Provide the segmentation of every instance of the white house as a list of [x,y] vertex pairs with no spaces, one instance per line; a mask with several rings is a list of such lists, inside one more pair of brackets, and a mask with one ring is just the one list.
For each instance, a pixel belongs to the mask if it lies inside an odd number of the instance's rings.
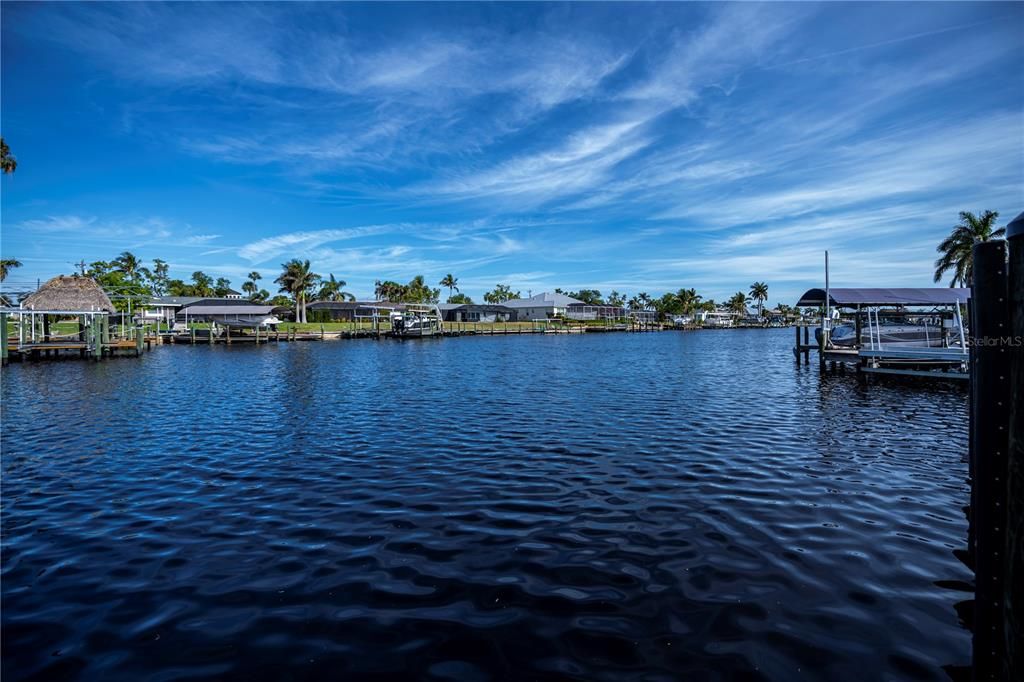
[[581,301],[559,293],[546,292],[524,299],[515,299],[504,302],[502,305],[516,310],[516,319],[522,321],[547,320],[559,315],[565,315],[570,304],[581,304]]

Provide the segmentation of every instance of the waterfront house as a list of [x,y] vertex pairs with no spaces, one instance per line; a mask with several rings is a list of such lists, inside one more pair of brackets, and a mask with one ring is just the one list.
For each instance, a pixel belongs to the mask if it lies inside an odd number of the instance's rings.
[[565,295],[557,293],[546,292],[524,299],[512,299],[501,304],[516,311],[516,320],[521,321],[547,320],[559,316],[564,316],[569,304],[579,304],[583,302]]
[[635,321],[646,324],[652,324],[658,322],[658,312],[654,310],[635,309],[631,309],[627,311],[629,317]]
[[386,318],[393,312],[405,308],[404,304],[385,301],[359,302],[352,301],[314,301],[306,305],[307,319],[311,322],[350,322],[378,317]]
[[567,304],[564,316],[569,319],[580,320],[618,320],[626,317],[626,309],[621,306],[616,306],[604,304],[595,305],[579,302]]
[[145,304],[142,311],[135,316],[137,320],[144,322],[159,322],[169,324],[173,324],[178,314],[188,307],[199,306],[250,305],[251,301],[239,297],[167,296],[155,297]]
[[444,321],[451,322],[482,322],[489,323],[514,321],[518,320],[516,310],[505,305],[487,304],[442,304],[437,307],[442,311]]

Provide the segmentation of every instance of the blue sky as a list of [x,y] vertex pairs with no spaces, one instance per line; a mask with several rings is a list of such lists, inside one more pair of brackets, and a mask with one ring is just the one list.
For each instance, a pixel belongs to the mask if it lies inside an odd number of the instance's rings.
[[930,286],[935,246],[965,210],[999,210],[1004,224],[1024,206],[1024,4],[376,4],[3,4],[2,8],[2,132],[20,162],[16,174],[3,178],[1,254],[23,261],[11,284],[73,271],[72,262],[112,258],[122,250],[171,262],[172,276],[187,278],[197,268],[239,284],[251,269],[271,280],[290,257],[310,258],[317,273],[333,273],[363,298],[372,294],[374,280],[457,275],[463,291],[476,298],[499,282],[533,294],[556,287],[656,293],[691,286],[719,300],[759,279],[770,285],[770,302],[790,302],[822,279],[822,251],[830,249],[834,285]]

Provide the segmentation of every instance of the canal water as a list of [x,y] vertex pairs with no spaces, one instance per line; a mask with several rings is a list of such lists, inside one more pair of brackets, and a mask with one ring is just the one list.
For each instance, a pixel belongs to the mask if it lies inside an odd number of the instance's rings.
[[853,375],[820,376],[817,367],[794,366],[791,329],[626,334],[288,343],[256,347],[160,347],[138,360],[21,364],[2,372],[2,678],[12,680],[359,679],[398,676],[464,680],[509,679],[787,680],[948,679],[947,671],[969,664],[970,637],[954,609],[972,577],[953,555],[965,542],[967,391],[962,387],[878,381],[862,386]]

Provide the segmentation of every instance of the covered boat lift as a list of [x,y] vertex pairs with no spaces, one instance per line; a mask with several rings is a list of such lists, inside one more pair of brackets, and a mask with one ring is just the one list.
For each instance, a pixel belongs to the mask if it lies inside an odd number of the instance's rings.
[[[967,304],[971,296],[970,288],[830,288],[811,288],[801,296],[796,305],[823,307],[821,331],[815,345],[809,343],[808,332],[805,327],[804,344],[800,343],[798,327],[794,353],[798,361],[802,351],[805,357],[811,348],[819,350],[819,363],[824,367],[826,361],[856,361],[860,372],[959,379],[968,379],[969,351],[959,306]],[[878,308],[948,308],[958,330],[958,338],[951,345],[894,348],[883,342]],[[855,326],[854,344],[849,348],[837,348],[831,342],[832,309],[853,311]],[[862,331],[866,322],[868,333],[867,343],[863,343]]]

